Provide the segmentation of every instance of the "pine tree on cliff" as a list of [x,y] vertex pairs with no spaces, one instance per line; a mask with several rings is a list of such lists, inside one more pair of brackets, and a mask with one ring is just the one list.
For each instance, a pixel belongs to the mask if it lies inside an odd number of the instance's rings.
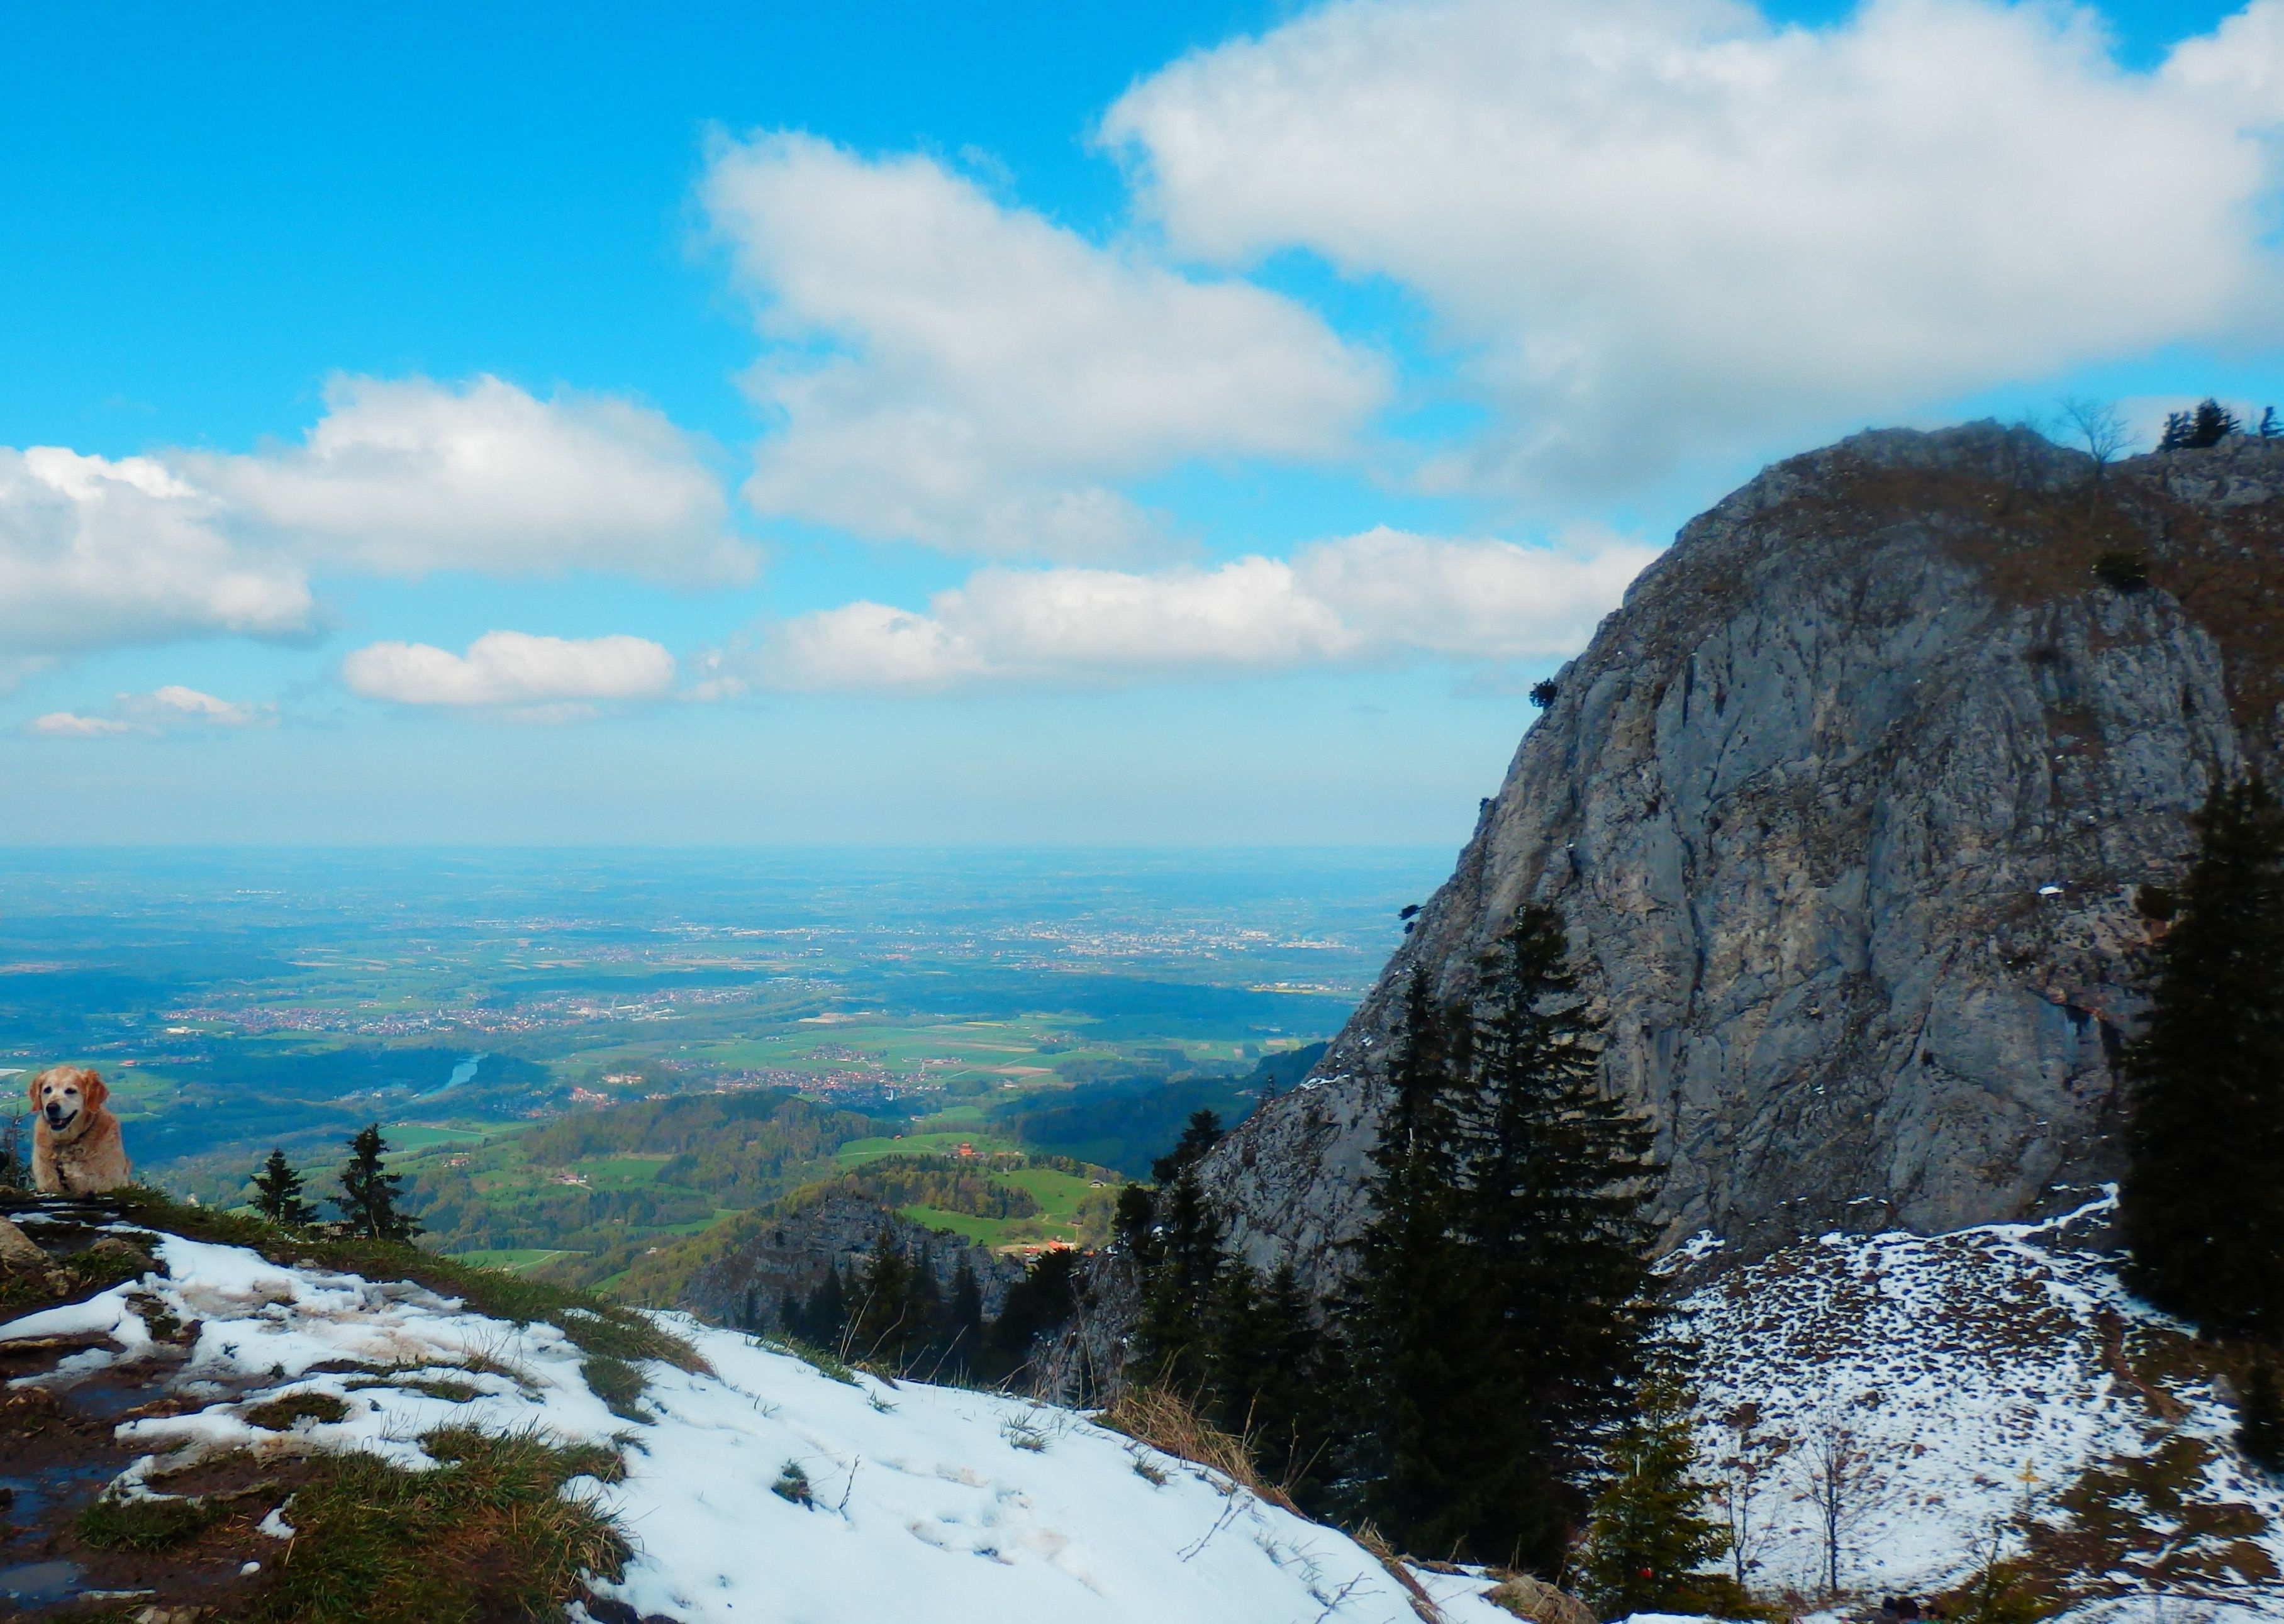
[[1465,1109],[1464,1224],[1485,1292],[1498,1315],[1498,1362],[1505,1373],[1498,1431],[1511,1450],[1508,1487],[1474,1542],[1484,1552],[1517,1552],[1551,1571],[1584,1506],[1581,1488],[1600,1437],[1630,1409],[1651,1319],[1649,1262],[1655,1233],[1644,1211],[1659,1168],[1647,1159],[1651,1131],[1600,1089],[1598,1029],[1568,960],[1564,922],[1554,909],[1528,907],[1482,964],[1481,991],[1471,1025],[1472,1097]]
[[2257,777],[2215,789],[2199,816],[2200,851],[2180,890],[2177,918],[2156,950],[2148,1024],[2128,1051],[2127,1167],[2121,1194],[2120,1222],[2131,1258],[2130,1280],[2149,1300],[2218,1334],[2284,1338],[2284,808]]
[[882,1224],[852,1292],[855,1305],[849,1317],[849,1345],[852,1356],[900,1368],[908,1346],[926,1326],[915,1323],[913,1298],[916,1269],[897,1243],[891,1225]]
[[1514,1553],[1485,1546],[1476,1535],[1498,1521],[1496,1502],[1512,1487],[1507,1463],[1515,1443],[1499,1424],[1508,1417],[1498,1321],[1462,1230],[1462,1123],[1454,1105],[1463,1075],[1463,1030],[1428,993],[1424,975],[1415,969],[1407,982],[1369,1189],[1373,1216],[1356,1242],[1357,1268],[1341,1311],[1355,1375],[1356,1423],[1351,1470],[1362,1486],[1360,1510],[1404,1548],[1443,1558],[1458,1552],[1506,1562]]
[[1622,1617],[1646,1612],[1740,1616],[1733,1604],[1748,1599],[1731,1575],[1696,1571],[1728,1552],[1730,1533],[1705,1513],[1710,1488],[1699,1479],[1687,1384],[1678,1369],[1660,1369],[1643,1381],[1635,1414],[1612,1438],[1604,1453],[1606,1479],[1593,1506],[1583,1564],[1586,1593],[1605,1616]]
[[1173,1152],[1153,1163],[1157,1190],[1152,1204],[1152,1221],[1142,1244],[1142,1305],[1133,1339],[1133,1367],[1143,1379],[1194,1398],[1207,1386],[1210,1327],[1225,1260],[1222,1221],[1212,1206],[1197,1172],[1198,1164],[1221,1136],[1219,1120],[1212,1111],[1193,1113]]
[[403,1176],[387,1173],[381,1159],[387,1149],[377,1122],[358,1132],[350,1142],[351,1158],[339,1175],[343,1195],[337,1199],[350,1233],[378,1240],[407,1242],[421,1232],[421,1226],[398,1209]]
[[260,1169],[253,1176],[255,1211],[271,1222],[293,1226],[305,1226],[316,1223],[320,1216],[317,1207],[303,1197],[304,1178],[287,1163],[281,1148],[274,1148]]

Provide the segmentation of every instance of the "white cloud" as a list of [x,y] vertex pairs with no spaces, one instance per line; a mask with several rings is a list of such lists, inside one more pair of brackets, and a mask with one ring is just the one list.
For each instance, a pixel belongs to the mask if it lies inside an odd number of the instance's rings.
[[545,402],[498,379],[482,375],[457,389],[420,379],[394,381],[338,376],[327,385],[325,414],[298,447],[269,449],[250,457],[180,452],[169,460],[235,510],[315,561],[382,574],[415,577],[445,569],[498,575],[552,574],[576,568],[623,573],[687,586],[746,581],[755,570],[751,552],[726,531],[724,495],[698,441],[653,410],[610,396],[560,392]]
[[1386,274],[1422,293],[1499,425],[1432,476],[1459,485],[1600,491],[1693,452],[1732,452],[2089,361],[2272,325],[2275,265],[2261,241],[2276,170],[2264,135],[2284,116],[2284,0],[2262,0],[2151,74],[2119,70],[2091,11],[1981,0],[1870,0],[1830,28],[1777,27],[1734,0],[1341,0],[1252,38],[1193,54],[1132,89],[1105,117],[1103,137],[1131,159],[1144,200],[1178,250],[1231,265],[1298,245],[1357,275]]
[[671,688],[676,668],[669,653],[657,643],[623,634],[579,641],[495,629],[477,638],[462,655],[424,644],[381,642],[352,652],[343,661],[343,677],[352,691],[403,705],[520,709],[528,721],[563,721],[591,714],[591,703],[662,698]]
[[169,684],[146,693],[118,693],[105,714],[85,715],[62,711],[41,715],[26,725],[32,735],[56,738],[100,738],[132,734],[152,735],[196,729],[237,729],[271,724],[276,722],[276,707],[229,701],[189,687]]
[[1601,535],[1560,549],[1529,549],[1498,541],[1451,541],[1381,529],[1305,548],[1289,561],[1250,557],[1214,568],[1145,574],[1075,567],[980,571],[964,587],[936,595],[925,614],[864,601],[798,618],[778,628],[747,668],[760,685],[794,690],[929,691],[992,682],[1091,683],[1385,661],[1424,655],[1478,663],[1545,657],[1576,648],[1656,550]]
[[218,499],[150,457],[108,460],[49,446],[20,451],[0,447],[0,652],[19,660],[127,644],[222,634],[282,636],[307,629],[314,607],[304,570],[296,561],[231,536]]
[[704,207],[759,305],[761,330],[779,347],[750,374],[750,386],[782,423],[760,446],[745,495],[758,511],[966,551],[1104,560],[1148,547],[1154,527],[1114,485],[1195,457],[1257,457],[1305,461],[1341,456],[1386,392],[1381,363],[1349,350],[1321,320],[1288,300],[1240,281],[1193,282],[1120,249],[1099,247],[1030,212],[1000,207],[974,184],[922,156],[868,162],[809,136],[771,135],[721,145],[701,185]]
[[458,389],[426,381],[335,379],[327,392],[328,410],[300,445],[240,455],[168,450],[113,460],[54,447],[0,448],[0,691],[52,658],[104,648],[216,636],[282,636],[310,632],[319,619],[309,577],[317,569],[407,576],[454,568],[505,577],[591,568],[688,586],[744,581],[754,574],[753,553],[725,529],[726,501],[699,444],[651,410],[607,397],[561,394],[545,402],[494,378],[481,377]]
[[57,712],[41,715],[27,724],[27,730],[35,736],[56,738],[92,738],[114,736],[133,730],[126,722],[113,718],[81,715],[66,712]]

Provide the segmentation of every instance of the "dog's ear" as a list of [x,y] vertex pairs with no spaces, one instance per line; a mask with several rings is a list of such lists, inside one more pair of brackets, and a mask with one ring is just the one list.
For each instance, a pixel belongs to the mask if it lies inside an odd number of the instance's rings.
[[108,1088],[98,1074],[91,1068],[86,1068],[81,1074],[82,1095],[86,1106],[90,1110],[103,1105],[108,1097]]
[[28,1099],[35,1108],[39,1103],[41,1089],[48,1072],[43,1069],[34,1073],[29,1079],[27,1089]]

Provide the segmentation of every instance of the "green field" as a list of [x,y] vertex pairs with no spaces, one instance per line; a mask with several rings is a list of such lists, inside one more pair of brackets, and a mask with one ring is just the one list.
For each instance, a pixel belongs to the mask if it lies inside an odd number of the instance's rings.
[[570,1254],[564,1251],[532,1248],[516,1248],[454,1253],[459,1261],[481,1266],[520,1272],[537,1267],[554,1259]]
[[[1013,1141],[960,1128],[911,1132],[901,1136],[856,1140],[839,1148],[836,1158],[844,1168],[888,1156],[951,1155],[963,1144],[969,1144],[979,1157],[1000,1153],[1021,1153],[1021,1147]],[[926,1120],[942,1120],[941,1116]]]

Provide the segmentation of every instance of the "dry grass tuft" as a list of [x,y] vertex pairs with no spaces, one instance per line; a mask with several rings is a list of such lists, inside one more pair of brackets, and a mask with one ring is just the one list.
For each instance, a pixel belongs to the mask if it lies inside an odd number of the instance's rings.
[[1183,1397],[1167,1390],[1145,1385],[1126,1387],[1113,1405],[1095,1417],[1098,1423],[1167,1454],[1191,1462],[1219,1474],[1263,1500],[1300,1515],[1299,1510],[1281,1487],[1264,1479],[1245,1441],[1213,1426]]

